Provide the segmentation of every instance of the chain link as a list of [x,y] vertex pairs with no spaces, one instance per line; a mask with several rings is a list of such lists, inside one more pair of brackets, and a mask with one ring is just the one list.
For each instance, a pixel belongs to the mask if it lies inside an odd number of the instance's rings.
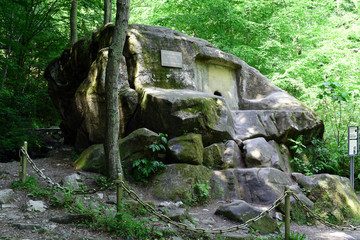
[[298,202],[300,206],[304,211],[304,212],[308,214],[312,217],[326,226],[327,226],[334,229],[344,231],[355,231],[359,229],[360,227],[360,226],[351,226],[353,225],[347,226],[339,226],[329,222],[324,219],[319,215],[315,213],[302,201],[299,198],[296,194],[292,193],[292,195],[297,202]]
[[[145,202],[132,190],[127,186],[124,181],[120,180],[114,180],[107,184],[102,187],[97,189],[93,188],[84,190],[74,190],[73,193],[78,194],[92,194],[98,191],[103,191],[113,186],[118,185],[122,187],[127,193],[129,197],[141,204],[144,208],[144,209],[158,218],[162,221],[177,227],[177,228],[194,232],[200,234],[206,233],[209,234],[220,234],[238,231],[239,230],[248,230],[254,222],[259,220],[268,214],[277,207],[278,207],[287,195],[293,196],[303,210],[312,217],[326,226],[337,230],[346,231],[354,231],[359,230],[360,226],[338,226],[325,220],[319,215],[313,212],[296,194],[291,191],[284,191],[282,195],[266,210],[261,213],[257,216],[239,225],[234,226],[224,229],[216,229],[210,230],[202,228],[195,228],[191,226],[171,220],[169,217],[155,210],[153,206]],[[22,146],[19,153],[19,155],[22,153],[26,156],[27,160],[36,173],[45,181],[55,189],[59,189],[62,191],[69,191],[65,188],[59,184],[53,181],[43,173],[43,171],[39,169],[30,157],[25,149]]]
[[[53,181],[53,180],[45,175],[42,170],[39,169],[34,162],[30,157],[26,150],[22,147],[21,146],[20,152],[26,156],[27,160],[33,169],[38,175],[40,177],[48,184],[54,189],[58,189],[62,191],[69,191],[69,189],[65,188],[58,183]],[[84,189],[78,189],[72,190],[72,193],[85,195],[86,194],[91,194],[95,193],[99,191],[104,191],[111,187],[115,185],[113,181],[99,188],[95,189],[96,188]]]

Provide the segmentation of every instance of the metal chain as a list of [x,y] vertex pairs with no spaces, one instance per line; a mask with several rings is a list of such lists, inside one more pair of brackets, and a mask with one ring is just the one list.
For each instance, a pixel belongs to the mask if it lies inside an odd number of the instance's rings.
[[[58,183],[53,181],[53,180],[45,175],[42,170],[39,169],[34,162],[30,157],[26,150],[22,146],[20,150],[20,152],[26,156],[27,160],[31,166],[38,175],[40,177],[52,187],[52,188],[61,190],[62,191],[69,191],[69,189],[65,188]],[[113,181],[99,188],[95,189],[96,188],[84,189],[79,189],[71,190],[72,193],[77,194],[83,194],[83,195],[87,194],[91,194],[95,193],[99,191],[104,191],[111,187],[115,185]]]
[[[293,196],[303,210],[312,217],[320,222],[326,226],[338,230],[345,231],[354,231],[359,230],[360,226],[338,226],[325,220],[320,216],[312,211],[296,194],[291,191],[286,191],[273,203],[271,207],[261,213],[257,216],[239,225],[233,226],[229,228],[223,229],[219,229],[209,230],[202,228],[195,228],[182,223],[176,222],[172,220],[167,216],[157,211],[149,204],[145,202],[132,190],[127,187],[124,181],[120,180],[115,180],[104,186],[97,189],[93,188],[84,190],[74,190],[73,193],[78,194],[92,194],[98,191],[103,191],[115,185],[119,185],[128,193],[129,197],[141,204],[148,212],[154,215],[164,222],[175,226],[181,229],[190,231],[195,232],[200,234],[204,233],[211,234],[220,234],[242,230],[247,230],[255,222],[259,220],[276,208],[282,201],[287,195]],[[69,191],[65,188],[59,184],[53,181],[42,172],[36,165],[22,146],[18,154],[23,154],[26,156],[27,160],[37,174],[45,181],[55,189],[59,189],[63,191]]]
[[351,226],[353,225],[347,226],[338,226],[334,224],[327,221],[317,214],[315,213],[301,200],[299,198],[296,194],[292,193],[292,195],[297,202],[298,202],[302,209],[312,217],[314,218],[326,226],[327,226],[334,229],[344,231],[344,230],[349,231],[355,231],[359,229],[360,227],[360,226]]
[[229,228],[223,229],[219,229],[209,230],[201,228],[195,228],[182,223],[180,223],[173,221],[167,216],[157,211],[149,204],[144,202],[134,191],[129,189],[126,185],[124,181],[115,180],[115,182],[121,186],[128,194],[131,198],[138,202],[149,212],[156,216],[164,222],[168,223],[177,227],[184,230],[187,230],[201,234],[201,233],[216,234],[220,234],[242,230],[248,230],[254,222],[258,221],[269,213],[278,206],[279,206],[282,201],[286,196],[289,192],[284,192],[281,197],[274,202],[271,207],[261,213],[257,216],[239,225],[233,226]]

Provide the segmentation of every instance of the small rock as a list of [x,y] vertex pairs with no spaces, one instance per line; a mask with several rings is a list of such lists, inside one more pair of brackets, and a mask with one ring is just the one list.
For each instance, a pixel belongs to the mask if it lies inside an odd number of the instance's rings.
[[[262,211],[255,207],[242,200],[236,200],[231,203],[221,206],[216,210],[215,214],[223,216],[231,220],[243,223],[259,215]],[[278,230],[278,226],[275,220],[273,219],[267,214],[262,218],[255,222],[250,225],[253,229],[258,230],[265,233],[270,233]]]
[[275,218],[280,221],[282,222],[283,220],[283,216],[280,212],[276,212],[275,214]]
[[167,208],[162,210],[164,214],[174,221],[176,221],[181,222],[181,221],[189,218],[189,216],[188,211],[184,208],[178,208],[174,209],[170,208]]
[[217,222],[213,219],[215,218],[210,217],[209,218],[201,220],[202,223],[208,225],[214,224]]
[[111,204],[117,204],[117,196],[115,195],[108,195],[108,199],[107,199],[106,203]]
[[250,240],[254,239],[254,237],[250,235],[242,233],[227,233],[219,236],[221,237],[219,238],[226,240]]
[[3,189],[1,190],[0,191],[0,204],[4,204],[8,203],[13,200],[14,196],[14,191],[11,189]]
[[89,215],[83,214],[70,214],[60,217],[55,217],[50,219],[50,221],[61,224],[79,223],[84,222],[93,222],[93,218]]
[[18,208],[17,207],[15,204],[2,204],[1,207],[1,209]]
[[15,214],[9,213],[11,214],[6,214],[6,217],[10,220],[18,220],[22,217],[20,216]]
[[177,203],[165,201],[158,204],[160,205],[157,206],[161,207],[172,208],[178,208],[183,205],[183,202],[181,201],[175,202]]
[[42,212],[46,211],[46,207],[47,208],[44,202],[40,201],[37,201],[29,200],[26,205],[27,207],[27,209],[26,210],[30,212]]
[[35,224],[31,224],[19,223],[15,223],[11,225],[18,228],[21,230],[34,230],[42,232],[46,231],[45,230],[42,226]]
[[61,180],[61,183],[64,184],[62,185],[71,189],[79,189],[80,185],[78,184],[82,182],[81,176],[77,173],[75,173],[70,175],[69,175],[65,177]]

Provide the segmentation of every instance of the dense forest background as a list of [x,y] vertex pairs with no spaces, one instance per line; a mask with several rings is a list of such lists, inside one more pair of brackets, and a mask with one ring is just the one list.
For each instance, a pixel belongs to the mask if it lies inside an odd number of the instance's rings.
[[[324,120],[326,129],[323,140],[314,140],[312,148],[301,143],[301,136],[292,140],[293,164],[295,169],[309,174],[323,172],[334,173],[347,176],[348,172],[347,141],[347,126],[359,124],[360,38],[359,2],[356,0],[207,0],[131,0],[130,23],[165,26],[178,30],[186,34],[208,40],[224,51],[232,53],[259,70],[275,84],[302,101],[317,112]],[[62,50],[70,46],[70,22],[71,0],[6,0],[0,6],[0,161],[7,161],[17,158],[17,151],[23,140],[30,141],[30,149],[40,149],[42,142],[28,130],[34,128],[56,126],[61,122],[47,94],[47,83],[43,77],[43,72],[50,61],[61,54]],[[77,13],[77,30],[79,38],[89,34],[103,25],[104,0],[78,0]],[[115,2],[113,6],[115,13]]]

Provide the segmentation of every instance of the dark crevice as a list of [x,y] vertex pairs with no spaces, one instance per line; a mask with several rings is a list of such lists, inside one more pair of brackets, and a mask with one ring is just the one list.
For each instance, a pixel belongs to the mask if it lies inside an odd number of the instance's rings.
[[136,55],[131,53],[130,51],[129,42],[129,38],[127,35],[125,42],[123,52],[124,57],[125,57],[127,68],[128,77],[128,81],[130,86],[130,88],[135,89],[135,75],[137,59],[136,60]]

